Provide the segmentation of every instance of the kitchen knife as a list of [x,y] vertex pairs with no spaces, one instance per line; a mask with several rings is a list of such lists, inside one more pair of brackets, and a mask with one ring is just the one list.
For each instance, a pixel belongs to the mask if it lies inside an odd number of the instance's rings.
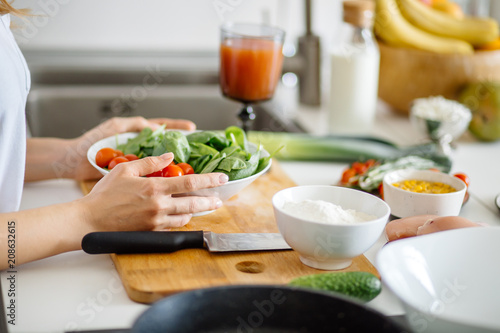
[[97,232],[86,234],[82,240],[82,249],[89,254],[113,253],[122,254],[155,253],[168,253],[177,251],[182,249],[201,248],[206,248],[211,252],[250,251],[277,250],[287,250],[291,249],[279,233],[223,233],[219,234],[208,231],[129,231],[127,232]]

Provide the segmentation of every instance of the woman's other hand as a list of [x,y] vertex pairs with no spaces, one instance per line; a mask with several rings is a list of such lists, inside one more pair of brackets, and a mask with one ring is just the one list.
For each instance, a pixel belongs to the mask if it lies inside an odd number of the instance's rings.
[[147,127],[151,127],[154,130],[165,123],[167,129],[196,130],[196,125],[192,122],[188,120],[162,118],[150,119],[149,120],[142,117],[131,117],[129,118],[113,118],[108,120],[77,138],[71,141],[66,151],[66,160],[68,164],[73,164],[73,168],[68,168],[68,172],[74,173],[69,177],[63,178],[73,178],[77,180],[97,179],[103,176],[87,161],[87,151],[92,144],[102,139],[119,133],[132,132],[138,132]]
[[173,159],[173,154],[168,153],[157,157],[149,157],[117,165],[112,171],[100,180],[86,197],[80,199],[86,213],[84,233],[95,231],[162,230],[182,226],[189,222],[193,213],[217,209],[222,205],[221,199],[214,197],[182,196],[177,195],[207,188],[212,188],[225,184],[228,180],[227,175],[221,173],[199,174],[165,178],[157,177],[141,177],[165,168]]

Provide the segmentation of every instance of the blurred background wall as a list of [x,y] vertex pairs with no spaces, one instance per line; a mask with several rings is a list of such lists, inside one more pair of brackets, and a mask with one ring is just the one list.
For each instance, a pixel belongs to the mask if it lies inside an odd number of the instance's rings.
[[[17,20],[18,26],[14,31],[16,37],[23,50],[115,50],[216,51],[218,47],[218,27],[225,21],[264,22],[280,26],[287,31],[287,41],[294,41],[304,29],[304,0],[154,0],[131,1],[127,0],[15,0],[14,5],[19,8],[30,8],[35,16],[23,20]],[[341,2],[337,0],[313,0],[313,30],[329,43],[334,36],[340,21]]]

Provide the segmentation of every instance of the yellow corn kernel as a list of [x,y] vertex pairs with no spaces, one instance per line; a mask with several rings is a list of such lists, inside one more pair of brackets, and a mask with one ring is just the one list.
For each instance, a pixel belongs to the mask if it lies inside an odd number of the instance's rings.
[[434,194],[447,193],[455,192],[457,190],[450,185],[439,182],[432,182],[419,180],[415,180],[405,180],[401,182],[397,182],[392,184],[392,185],[401,189],[413,192],[420,193],[430,193]]

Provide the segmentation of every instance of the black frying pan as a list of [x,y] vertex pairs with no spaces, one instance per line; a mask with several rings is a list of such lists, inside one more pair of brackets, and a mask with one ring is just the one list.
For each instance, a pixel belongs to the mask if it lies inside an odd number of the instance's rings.
[[270,333],[341,332],[348,333],[377,332],[398,333],[405,332],[405,329],[381,314],[361,304],[346,298],[325,293],[281,286],[225,286],[181,293],[160,300],[142,314],[135,323],[132,329],[132,333],[169,333],[173,332],[192,333],[208,332],[213,333],[233,332],[244,333]]

